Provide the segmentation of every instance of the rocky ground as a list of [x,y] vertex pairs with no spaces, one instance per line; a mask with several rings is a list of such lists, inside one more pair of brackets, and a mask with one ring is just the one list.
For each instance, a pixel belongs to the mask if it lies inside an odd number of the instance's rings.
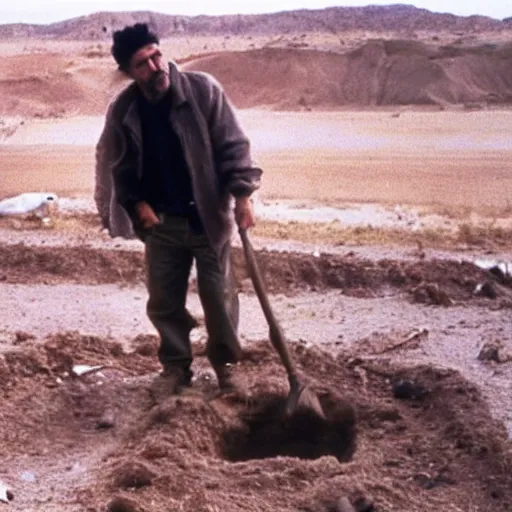
[[[241,295],[241,337],[247,354],[241,364],[252,394],[248,399],[217,396],[214,376],[204,357],[205,334],[201,309],[192,278],[189,308],[201,325],[192,332],[195,355],[193,389],[177,397],[154,395],[152,384],[158,371],[155,353],[158,340],[146,317],[142,245],[135,241],[108,240],[94,227],[74,234],[52,229],[3,226],[0,250],[0,297],[3,315],[0,321],[0,370],[3,396],[0,429],[2,460],[0,479],[12,493],[8,509],[26,511],[290,510],[341,511],[345,497],[360,511],[512,510],[511,326],[512,290],[509,276],[476,267],[473,260],[489,254],[424,251],[393,247],[330,247],[254,239],[273,305],[303,374],[319,397],[326,414],[326,421],[300,416],[287,419],[280,414],[287,389],[286,376],[268,342],[265,322],[246,272],[240,248],[235,246],[234,262]],[[96,371],[78,376],[75,365],[100,365]]]
[[[288,388],[286,375],[270,345],[266,325],[246,271],[239,242],[235,239],[234,262],[242,307],[240,333],[246,355],[238,366],[249,384],[249,396],[218,396],[214,374],[206,361],[203,316],[192,275],[188,307],[200,324],[192,332],[195,374],[192,388],[175,397],[156,392],[158,338],[146,317],[142,243],[110,239],[100,232],[94,206],[94,149],[111,95],[126,83],[113,64],[103,29],[99,41],[22,39],[18,26],[0,46],[0,86],[4,99],[0,107],[0,200],[29,191],[55,193],[67,218],[0,218],[0,508],[21,512],[299,511],[322,512],[491,512],[512,511],[512,332],[510,135],[510,29],[494,30],[480,18],[461,32],[440,23],[418,30],[401,20],[398,31],[383,31],[380,14],[373,30],[306,30],[301,15],[297,33],[229,36],[191,37],[187,34],[163,41],[164,52],[190,69],[210,70],[221,81],[236,107],[256,107],[239,112],[265,177],[254,240],[273,306],[304,379],[321,402],[325,418],[302,413],[288,418],[282,412]],[[81,21],[112,29],[116,21],[89,17]],[[318,85],[304,89],[304,77],[321,76]]]

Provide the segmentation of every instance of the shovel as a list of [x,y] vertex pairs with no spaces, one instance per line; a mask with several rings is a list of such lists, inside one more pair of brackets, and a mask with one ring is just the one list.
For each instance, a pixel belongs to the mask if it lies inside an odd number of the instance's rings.
[[254,250],[246,229],[240,228],[239,232],[250,277],[264,314],[269,328],[269,335],[270,341],[279,356],[281,361],[287,372],[290,387],[290,391],[286,401],[285,414],[289,417],[297,413],[307,413],[312,414],[321,420],[325,420],[325,415],[321,405],[317,396],[305,383],[300,381],[297,372],[296,367],[290,352],[282,330],[271,308],[260,271],[255,256]]

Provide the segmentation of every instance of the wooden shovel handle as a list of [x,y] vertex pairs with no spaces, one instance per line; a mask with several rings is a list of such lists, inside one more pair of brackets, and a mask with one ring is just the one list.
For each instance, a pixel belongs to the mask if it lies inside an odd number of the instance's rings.
[[240,228],[239,232],[250,277],[257,296],[268,325],[270,341],[277,352],[288,374],[290,380],[296,380],[296,368],[287,344],[282,330],[272,310],[265,287],[255,255],[253,247],[246,229]]

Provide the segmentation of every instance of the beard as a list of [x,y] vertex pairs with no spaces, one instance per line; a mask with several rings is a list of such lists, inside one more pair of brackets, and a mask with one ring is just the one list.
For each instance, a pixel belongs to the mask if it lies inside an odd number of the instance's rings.
[[152,98],[153,100],[157,100],[164,96],[168,90],[170,85],[169,73],[164,71],[157,71],[146,83],[144,88],[148,97]]

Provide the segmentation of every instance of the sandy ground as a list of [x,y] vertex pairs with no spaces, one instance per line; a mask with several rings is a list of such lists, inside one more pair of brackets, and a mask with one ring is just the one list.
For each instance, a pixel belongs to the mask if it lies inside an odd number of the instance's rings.
[[[294,510],[329,511],[342,496],[384,511],[466,510],[477,502],[477,510],[510,510],[507,454],[511,444],[489,414],[503,424],[512,438],[511,374],[512,334],[509,317],[512,301],[473,297],[471,291],[486,274],[446,253],[446,260],[412,258],[395,249],[395,259],[381,260],[378,253],[348,256],[311,255],[311,247],[304,247],[302,253],[258,252],[272,293],[271,302],[304,374],[312,380],[328,414],[326,430],[302,431],[311,419],[302,418],[292,425],[275,415],[276,402],[259,411],[274,392],[284,393],[283,371],[271,355],[265,321],[246,277],[239,281],[241,293],[241,336],[248,358],[243,370],[251,385],[254,403],[251,407],[215,397],[212,373],[201,354],[205,339],[201,307],[192,280],[188,306],[201,325],[191,333],[196,353],[194,395],[169,398],[152,396],[151,383],[157,371],[155,334],[144,313],[146,293],[143,281],[141,243],[105,242],[91,232],[88,243],[66,240],[56,232],[31,230],[20,245],[23,230],[8,234],[11,244],[2,246],[0,297],[3,313],[0,323],[0,370],[4,376],[4,415],[0,425],[3,436],[4,463],[0,475],[15,495],[9,509],[57,511],[103,510],[108,501],[111,510],[197,510],[198,498],[203,510]],[[426,398],[393,399],[389,387],[404,379],[428,389]],[[69,378],[73,364],[103,365],[107,368],[88,377]],[[353,455],[351,421],[343,401],[355,404],[358,413],[357,448]],[[488,343],[498,343],[501,362],[479,360],[481,349]],[[416,295],[427,282],[441,291],[430,301]],[[192,480],[187,494],[170,484],[177,475]],[[416,283],[420,274],[419,286],[408,287],[409,275]]]
[[[158,366],[155,357],[136,355],[143,339],[156,344],[155,332],[145,316],[146,293],[143,281],[142,243],[104,238],[96,223],[78,221],[93,214],[93,145],[103,122],[97,116],[55,121],[24,121],[0,145],[1,184],[4,197],[28,190],[57,192],[68,227],[47,228],[31,220],[2,218],[0,280],[0,372],[5,372],[5,416],[0,422],[5,456],[0,477],[15,494],[9,508],[20,512],[104,510],[157,510],[217,510],[339,510],[332,504],[345,494],[354,504],[369,501],[380,511],[470,510],[511,510],[509,458],[512,423],[510,291],[494,299],[474,297],[475,286],[495,279],[472,265],[478,258],[512,262],[512,253],[473,247],[418,251],[418,247],[330,245],[321,240],[307,244],[285,239],[255,239],[272,292],[271,301],[289,341],[294,342],[302,371],[314,382],[330,412],[325,431],[304,432],[274,416],[275,404],[260,412],[263,432],[252,426],[245,407],[214,398],[214,377],[203,356],[196,357],[194,386],[201,398],[147,400]],[[455,230],[461,223],[510,226],[511,181],[508,170],[512,141],[505,133],[510,111],[484,112],[368,112],[280,113],[249,111],[239,112],[253,139],[255,153],[265,169],[265,184],[256,207],[260,218],[285,223],[333,223],[410,231]],[[241,281],[241,338],[250,360],[245,367],[256,405],[263,406],[276,390],[285,393],[282,368],[268,354],[267,326],[246,276]],[[433,390],[429,402],[406,411],[391,397],[389,387],[403,375]],[[356,456],[348,465],[335,447],[352,446],[351,414],[336,416],[344,401],[335,392],[350,400],[359,415]],[[207,466],[212,489],[194,483],[186,496],[167,482],[178,471],[201,483]],[[106,364],[113,367],[83,381],[68,378],[71,364]],[[193,283],[188,306],[201,323],[203,313]],[[207,336],[201,324],[191,335],[198,353]],[[492,361],[479,360],[479,353],[488,345],[497,347]],[[412,444],[420,447],[419,455],[396,460],[395,453],[408,453]],[[449,384],[441,375],[452,370],[466,380]],[[104,435],[97,425],[114,413],[115,419]],[[477,462],[479,450],[489,451],[488,463]],[[419,364],[439,375],[435,377],[414,370]],[[491,474],[492,478],[478,491],[470,491]],[[251,491],[240,472],[251,474]],[[263,460],[255,445],[273,456]],[[339,481],[331,476],[339,471],[349,473]],[[31,440],[43,423],[44,433]],[[279,478],[282,485],[274,488],[272,478]],[[117,345],[133,355],[120,355]],[[342,442],[330,438],[342,434]]]
[[[277,295],[272,301],[289,340],[307,342],[308,346],[320,346],[333,353],[362,345],[359,351],[371,353],[371,340],[381,338],[398,341],[417,330],[428,329],[428,335],[415,350],[396,351],[400,361],[432,363],[439,366],[454,368],[482,388],[494,414],[505,422],[512,440],[512,375],[510,364],[500,368],[482,364],[477,357],[485,343],[500,340],[512,356],[512,338],[509,309],[493,311],[477,306],[460,305],[452,308],[424,307],[408,303],[400,293],[384,298],[360,298],[346,297],[336,291],[325,293],[311,292],[292,297]],[[111,285],[11,285],[2,285],[1,297],[4,316],[0,323],[0,351],[11,348],[16,330],[31,333],[41,340],[52,334],[69,331],[122,341],[130,347],[130,342],[137,334],[156,334],[144,313],[147,294],[144,286],[131,287]],[[255,296],[251,294],[241,298],[241,317],[240,332],[246,344],[266,338],[268,329]],[[203,316],[198,296],[193,292],[189,299],[189,310],[199,319]],[[203,327],[192,334],[195,340],[205,339],[206,334]]]
[[[193,388],[176,397],[155,393],[157,337],[146,317],[142,243],[107,239],[99,232],[92,206],[94,146],[103,122],[99,116],[84,116],[55,119],[27,119],[22,116],[2,119],[0,126],[0,198],[27,191],[57,192],[69,224],[45,228],[30,219],[0,219],[0,373],[2,404],[0,419],[1,479],[15,494],[7,508],[18,512],[149,511],[339,511],[345,496],[359,512],[512,511],[512,340],[510,276],[497,275],[474,266],[477,258],[512,262],[512,253],[475,246],[420,250],[417,246],[360,246],[257,237],[255,243],[274,307],[301,371],[319,397],[326,414],[325,423],[309,417],[289,420],[279,414],[287,386],[284,373],[269,345],[265,321],[244,270],[238,241],[234,257],[242,306],[240,332],[246,353],[240,369],[249,383],[250,397],[218,397],[213,374],[204,356],[205,332],[193,278],[188,306],[201,325],[192,332],[195,376]],[[396,108],[373,111],[300,112],[239,111],[265,175],[257,211],[262,219],[301,225],[307,233],[311,222],[409,230],[451,230],[462,224],[509,228],[512,196],[510,110],[427,110]],[[101,370],[82,377],[72,374],[74,364],[102,365]],[[17,53],[4,42],[0,51]],[[66,59],[73,47],[60,47]],[[487,358],[480,357],[483,347],[490,347]]]
[[[499,110],[480,112],[429,112],[405,111],[396,119],[391,112],[279,113],[241,110],[240,115],[251,137],[255,156],[265,171],[265,183],[261,193],[262,200],[292,200],[310,203],[314,202],[337,206],[350,201],[391,205],[408,205],[428,207],[439,213],[456,213],[462,209],[467,217],[473,212],[485,214],[495,220],[509,214],[512,181],[509,171],[512,137],[507,130],[512,112]],[[102,118],[87,117],[70,120],[26,122],[0,145],[0,165],[3,197],[27,191],[51,191],[63,196],[76,195],[92,196],[94,156],[93,146],[102,127]]]

